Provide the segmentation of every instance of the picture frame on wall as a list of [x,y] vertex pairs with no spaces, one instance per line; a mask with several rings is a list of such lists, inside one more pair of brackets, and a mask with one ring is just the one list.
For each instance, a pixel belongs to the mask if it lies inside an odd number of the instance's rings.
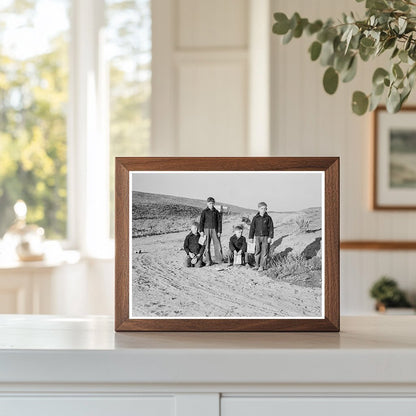
[[399,113],[391,114],[383,107],[378,107],[373,114],[373,210],[416,210],[416,107],[406,106]]
[[339,157],[248,157],[244,158],[116,157],[115,208],[115,331],[339,331]]

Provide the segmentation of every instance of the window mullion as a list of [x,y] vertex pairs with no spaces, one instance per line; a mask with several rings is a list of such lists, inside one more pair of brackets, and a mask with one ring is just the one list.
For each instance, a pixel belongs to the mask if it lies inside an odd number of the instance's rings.
[[71,109],[68,151],[69,235],[74,245],[81,250],[82,255],[93,256],[100,255],[100,251],[104,242],[108,241],[108,219],[109,215],[108,196],[108,158],[107,107],[108,103],[106,89],[107,80],[103,52],[104,30],[104,15],[105,7],[104,0],[73,0],[71,70]]

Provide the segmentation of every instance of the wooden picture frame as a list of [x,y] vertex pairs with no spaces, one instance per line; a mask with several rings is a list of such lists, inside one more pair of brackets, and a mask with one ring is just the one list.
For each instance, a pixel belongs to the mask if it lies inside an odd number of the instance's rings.
[[[373,163],[373,172],[372,183],[373,187],[372,198],[372,206],[373,210],[407,211],[412,210],[416,210],[416,171],[413,176],[413,190],[404,186],[397,185],[397,180],[394,179],[391,164],[392,153],[391,144],[387,141],[392,139],[392,130],[407,130],[412,132],[414,136],[414,141],[416,144],[416,123],[410,127],[409,122],[412,123],[411,117],[416,117],[416,106],[408,106],[401,108],[400,113],[392,114],[388,113],[385,106],[379,106],[373,113],[372,123],[373,125],[373,151],[372,155]],[[385,132],[390,128],[390,136]]]
[[[340,302],[339,267],[339,157],[243,157],[237,158],[229,157],[207,158],[191,157],[116,157],[115,208],[115,331],[339,331]],[[132,318],[130,314],[130,255],[131,247],[130,230],[131,198],[130,181],[131,175],[140,175],[146,172],[164,172],[169,175],[190,172],[197,174],[230,172],[237,175],[244,172],[248,174],[254,173],[268,175],[278,173],[310,173],[315,172],[322,174],[322,216],[325,226],[322,232],[324,244],[322,248],[323,308],[321,317],[307,319],[271,317],[266,319],[232,317],[222,318],[206,318],[171,317],[167,319],[158,317]]]

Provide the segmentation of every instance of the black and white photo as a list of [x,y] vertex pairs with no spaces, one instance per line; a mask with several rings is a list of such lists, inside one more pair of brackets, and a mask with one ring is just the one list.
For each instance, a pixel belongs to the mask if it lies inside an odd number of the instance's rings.
[[241,171],[199,171],[195,172],[177,171],[133,171],[129,175],[130,208],[130,318],[324,318],[324,234],[324,171],[253,172]]

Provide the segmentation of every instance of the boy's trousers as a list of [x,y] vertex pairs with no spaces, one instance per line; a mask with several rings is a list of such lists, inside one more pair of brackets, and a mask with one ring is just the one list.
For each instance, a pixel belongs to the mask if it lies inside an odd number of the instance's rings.
[[[229,249],[228,252],[228,260],[229,264],[233,264],[234,262],[234,251],[233,251]],[[242,261],[242,265],[248,264],[248,253],[241,252]]]
[[201,259],[200,257],[197,262],[194,264],[192,264],[192,260],[190,256],[187,255],[184,262],[185,267],[193,267],[198,268],[203,267],[202,257]]
[[266,262],[269,252],[269,247],[268,238],[270,237],[264,236],[255,236],[255,262],[257,267],[260,267],[265,268],[266,264]]
[[207,265],[213,262],[212,259],[210,247],[211,247],[211,241],[212,241],[214,248],[214,259],[215,263],[222,263],[223,259],[222,257],[222,253],[221,244],[216,231],[215,229],[204,229],[204,232],[207,237],[206,242],[206,248],[205,253]]

